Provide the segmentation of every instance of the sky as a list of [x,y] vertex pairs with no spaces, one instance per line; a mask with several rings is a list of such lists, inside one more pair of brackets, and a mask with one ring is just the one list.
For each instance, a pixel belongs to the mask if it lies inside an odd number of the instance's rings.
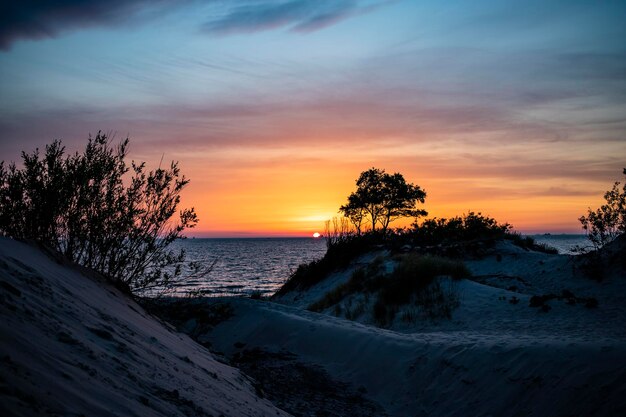
[[179,161],[182,172],[192,180],[183,193],[183,207],[195,207],[201,222],[191,236],[311,236],[345,203],[360,172],[373,167],[399,173],[428,192],[424,207],[432,217],[448,217],[474,210],[511,224],[524,233],[582,233],[578,219],[589,208],[601,205],[603,193],[622,177],[626,156],[626,1],[569,1],[257,0],[226,1],[60,0],[52,2],[23,1],[0,5],[0,160],[19,160],[19,155],[61,138],[68,151],[82,150],[89,135],[102,130],[119,139],[130,137],[130,157],[156,168],[162,159]]

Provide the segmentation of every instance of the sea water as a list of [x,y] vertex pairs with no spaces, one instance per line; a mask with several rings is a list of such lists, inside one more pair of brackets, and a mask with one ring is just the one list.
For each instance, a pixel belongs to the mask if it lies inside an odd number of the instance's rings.
[[530,235],[536,242],[548,245],[558,250],[562,254],[574,254],[578,253],[577,249],[581,248],[586,249],[590,249],[590,242],[585,234],[544,234],[540,235]]
[[[176,288],[176,293],[180,295],[195,291],[199,291],[206,296],[235,295],[249,295],[255,293],[270,295],[279,289],[299,265],[322,258],[326,252],[326,244],[323,238],[218,238],[204,239],[196,238],[178,241],[173,245],[175,249],[184,248],[187,253],[187,259],[207,266],[215,262],[212,271],[205,276],[186,277]],[[589,245],[585,235],[531,235],[536,241],[554,247],[561,253],[572,254],[576,247]]]
[[205,276],[187,278],[181,282],[175,292],[182,294],[199,289],[205,296],[234,295],[249,295],[255,293],[270,295],[279,289],[300,264],[305,264],[323,257],[326,252],[326,241],[322,238],[214,238],[206,239],[197,238],[177,241],[173,245],[174,249],[184,248],[187,255],[186,259],[208,266],[214,263],[212,270]]

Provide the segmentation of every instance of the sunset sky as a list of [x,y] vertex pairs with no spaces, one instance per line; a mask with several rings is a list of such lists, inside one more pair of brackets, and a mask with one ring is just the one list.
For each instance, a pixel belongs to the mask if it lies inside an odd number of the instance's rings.
[[351,191],[360,172],[372,166],[399,173],[428,191],[425,208],[433,216],[444,217],[475,210],[513,224],[519,232],[581,232],[578,216],[601,203],[603,192],[622,176],[626,161],[626,1],[451,1],[375,0],[107,1],[61,0],[45,7],[29,1],[0,6],[0,160],[18,160],[21,149],[30,151],[60,137],[71,152],[83,148],[88,134],[101,130],[132,139],[130,157],[156,167],[160,160],[177,160],[191,183],[184,193],[184,206],[195,206],[201,221],[191,236],[308,236],[323,229],[324,220],[334,216]]

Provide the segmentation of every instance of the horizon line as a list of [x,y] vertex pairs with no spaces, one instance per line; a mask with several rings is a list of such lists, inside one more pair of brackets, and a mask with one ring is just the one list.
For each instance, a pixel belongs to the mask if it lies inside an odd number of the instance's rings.
[[[323,234],[318,237],[313,237],[312,233],[308,234],[296,233],[298,234],[257,234],[253,232],[216,233],[212,233],[208,233],[190,234],[183,237],[187,239],[273,239],[286,239],[290,238],[297,239],[310,239],[315,240],[324,238]],[[582,231],[578,232],[568,231],[539,231],[535,230],[525,231],[516,230],[515,232],[528,236],[546,235],[561,236],[585,236],[586,234]]]

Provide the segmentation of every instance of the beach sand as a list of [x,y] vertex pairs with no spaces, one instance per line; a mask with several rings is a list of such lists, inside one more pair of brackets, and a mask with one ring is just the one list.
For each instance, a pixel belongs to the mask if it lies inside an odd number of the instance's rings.
[[220,416],[274,416],[287,415],[273,406],[268,400],[259,398],[249,379],[237,370],[216,360],[205,348],[147,313],[133,300],[86,271],[60,264],[32,246],[0,237],[0,391],[0,415],[5,416]]
[[[316,314],[305,307],[350,278],[353,269],[367,264],[382,253],[365,255],[347,269],[335,272],[310,289],[285,294],[271,301],[239,298],[165,300],[151,306],[190,337],[177,332],[172,325],[154,318],[132,300],[88,272],[60,264],[30,245],[0,238],[0,341],[1,415],[212,415],[239,416],[288,415],[280,409],[300,416],[418,416],[435,415],[468,416],[522,415],[545,416],[626,416],[626,280],[621,268],[608,269],[606,279],[600,283],[583,276],[570,255],[553,255],[525,250],[504,242],[483,258],[465,260],[473,278],[457,281],[460,303],[449,319],[405,321],[398,317],[382,329],[368,312],[370,304],[353,320],[335,316],[332,306]],[[555,294],[544,309],[529,306],[532,295]],[[575,295],[576,301],[560,296],[565,290]],[[598,307],[584,305],[591,298],[598,300]],[[357,294],[340,301],[345,304],[356,301]],[[223,362],[240,367],[247,375]]]

